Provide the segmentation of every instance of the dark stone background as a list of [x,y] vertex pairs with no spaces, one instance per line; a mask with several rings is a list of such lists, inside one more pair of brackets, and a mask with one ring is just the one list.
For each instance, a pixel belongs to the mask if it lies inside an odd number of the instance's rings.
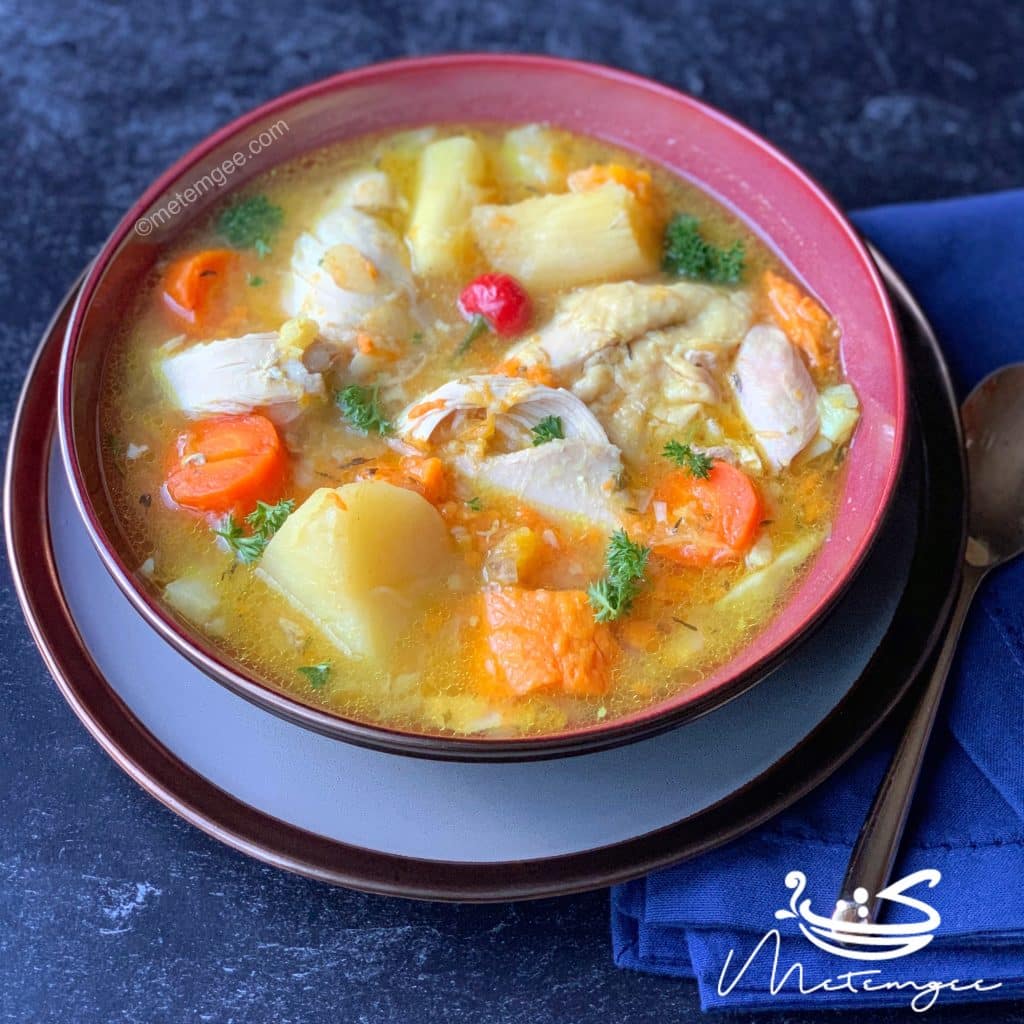
[[[811,0],[549,3],[535,7],[496,0],[354,3],[166,2],[0,2],[0,140],[4,185],[0,211],[0,408],[5,432],[28,359],[55,304],[132,200],[153,177],[204,135],[264,99],[341,69],[405,54],[478,49],[536,51],[606,62],[663,80],[719,105],[788,150],[849,206],[947,196],[1021,185],[1024,150],[1024,3],[993,0],[958,5],[921,0]],[[147,797],[104,756],[63,703],[33,647],[5,576],[0,608],[4,644],[0,665],[0,1020],[22,1022],[292,1022],[347,1021],[674,1022],[698,1015],[692,985],[615,970],[610,962],[606,893],[528,904],[481,907],[414,904],[331,889],[263,866],[216,844]],[[1024,1010],[932,1010],[932,1021],[1024,1020]],[[909,1011],[872,1014],[879,1023],[910,1019]]]

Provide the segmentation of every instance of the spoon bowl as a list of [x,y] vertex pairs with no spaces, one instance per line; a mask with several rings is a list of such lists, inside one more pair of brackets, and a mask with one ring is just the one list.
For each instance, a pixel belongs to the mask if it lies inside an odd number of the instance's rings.
[[963,405],[962,414],[969,473],[970,503],[967,563],[980,569],[990,569],[1024,552],[1024,362],[999,369],[980,382]]

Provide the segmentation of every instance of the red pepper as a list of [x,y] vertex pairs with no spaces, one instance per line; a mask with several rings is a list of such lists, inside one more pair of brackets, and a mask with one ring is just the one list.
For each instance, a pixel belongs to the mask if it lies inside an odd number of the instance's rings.
[[529,324],[532,314],[532,307],[529,296],[523,286],[512,276],[501,274],[483,274],[472,281],[464,288],[458,300],[458,307],[461,313],[472,325],[467,337],[460,346],[458,354],[462,354],[476,337],[488,329],[502,337],[512,337],[523,332]]

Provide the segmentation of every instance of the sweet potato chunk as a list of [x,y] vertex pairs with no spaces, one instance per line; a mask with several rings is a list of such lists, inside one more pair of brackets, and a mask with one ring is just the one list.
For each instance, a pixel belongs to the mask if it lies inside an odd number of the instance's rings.
[[536,690],[558,690],[573,696],[597,696],[607,691],[617,648],[608,626],[596,622],[584,591],[526,590],[515,586],[485,591],[484,597],[484,619],[486,631],[485,668],[500,690],[520,697]]

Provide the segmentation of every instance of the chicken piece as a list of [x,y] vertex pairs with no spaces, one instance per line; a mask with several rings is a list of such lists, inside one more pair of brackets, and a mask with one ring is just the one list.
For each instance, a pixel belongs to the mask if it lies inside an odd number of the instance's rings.
[[262,408],[276,411],[275,419],[281,422],[298,412],[303,402],[324,396],[324,383],[319,373],[309,373],[301,359],[294,335],[303,333],[294,329],[295,321],[288,321],[279,332],[256,333],[191,345],[163,358],[158,367],[176,406],[188,416],[197,417],[212,414],[239,414]]
[[508,360],[525,367],[541,363],[560,375],[569,373],[580,366],[587,358],[610,346],[628,343],[653,330],[684,323],[690,323],[691,347],[707,344],[736,344],[749,324],[749,300],[743,292],[724,294],[708,286],[686,282],[670,284],[643,284],[627,281],[578,290],[563,299],[551,320],[538,331],[510,351]]
[[740,409],[771,468],[776,472],[789,465],[817,434],[819,423],[816,389],[799,353],[781,330],[773,326],[757,325],[747,333],[736,357],[732,378]]
[[317,323],[321,339],[336,351],[355,352],[367,337],[385,353],[422,327],[414,302],[415,289],[403,240],[389,225],[354,205],[382,201],[363,195],[371,190],[366,175],[359,180],[342,183],[312,231],[301,234],[294,246],[290,269],[282,288],[282,303],[289,316],[309,317]]
[[578,438],[551,441],[541,445],[482,459],[462,457],[455,461],[461,474],[474,480],[478,488],[495,490],[512,495],[520,501],[550,515],[613,529],[619,524],[620,503],[617,493],[617,481],[622,469],[619,450],[611,444],[594,444]]
[[701,414],[703,407],[719,400],[719,390],[711,373],[705,366],[704,354],[689,348],[693,341],[688,324],[652,332],[626,346],[617,346],[594,354],[584,362],[580,376],[572,387],[573,394],[587,403],[606,428],[609,437],[629,458],[641,462],[652,445],[659,448]]
[[578,438],[598,446],[609,443],[604,429],[584,403],[567,391],[533,383],[519,378],[496,375],[476,375],[448,382],[411,405],[399,417],[396,424],[397,433],[406,440],[423,445],[436,441],[442,427],[449,426],[456,434],[463,426],[474,425],[474,437],[485,442],[496,439],[510,447],[518,447],[531,440],[531,428],[550,415],[560,418],[564,438]]

